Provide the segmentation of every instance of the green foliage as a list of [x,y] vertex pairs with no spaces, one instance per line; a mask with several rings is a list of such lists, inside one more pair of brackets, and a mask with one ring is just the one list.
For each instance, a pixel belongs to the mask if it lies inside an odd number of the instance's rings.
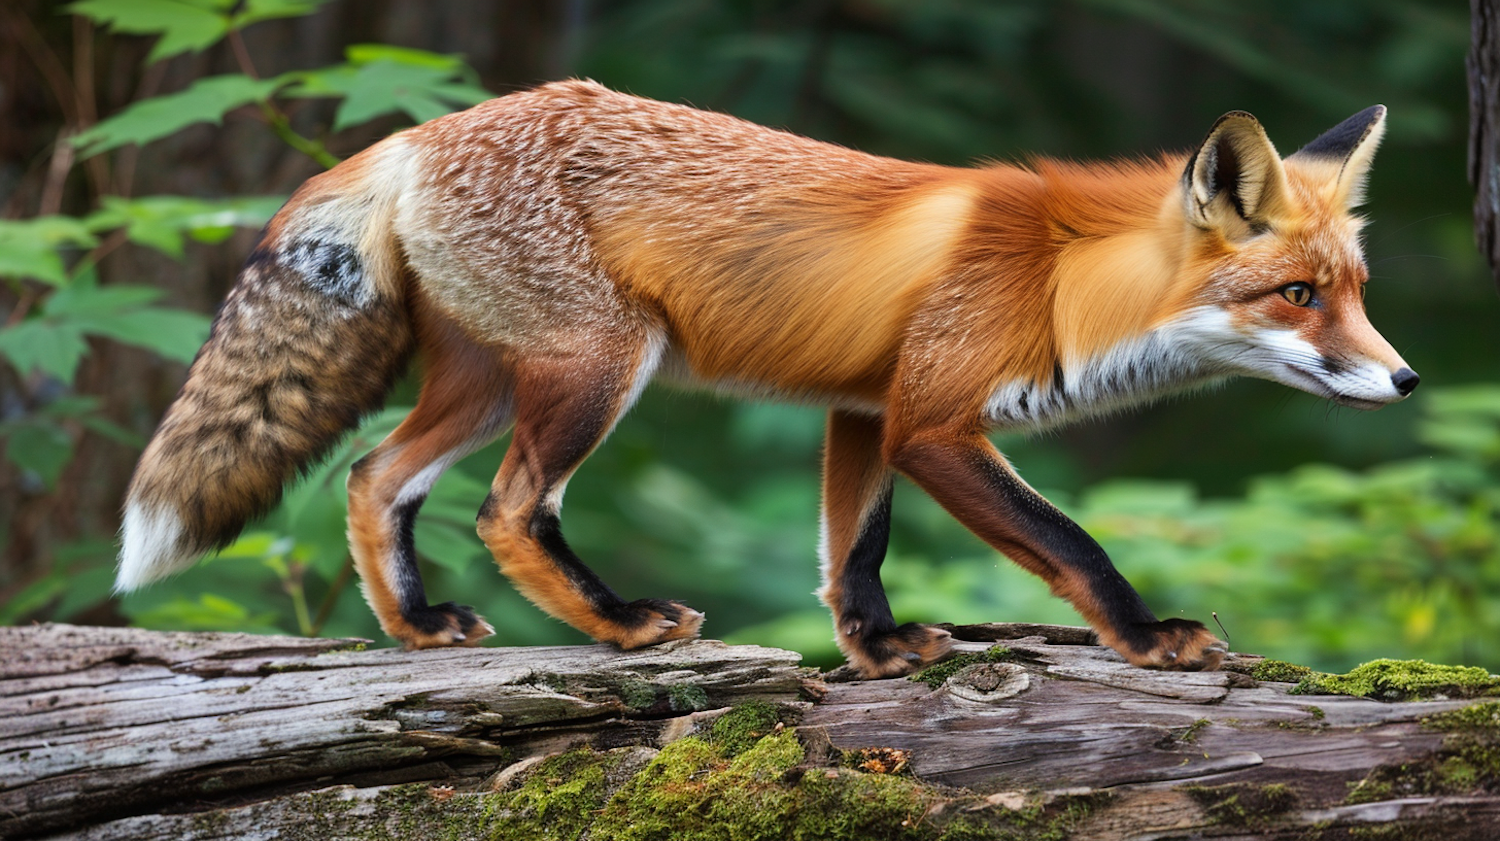
[[59,249],[67,247],[86,247],[94,245],[96,240],[90,226],[83,220],[62,216],[47,216],[23,220],[0,220],[0,277],[25,277],[53,285],[64,285],[68,277]]
[[314,11],[328,0],[190,0],[79,0],[67,7],[72,13],[88,17],[121,33],[161,36],[148,57],[148,64],[186,52],[202,51],[233,32],[263,20],[304,15]]
[[378,44],[362,44],[349,47],[346,52],[347,63],[317,70],[296,72],[282,78],[293,84],[286,94],[292,97],[342,97],[332,128],[336,131],[394,112],[401,112],[419,123],[491,98],[492,94],[477,85],[477,77],[459,57],[441,55],[425,51]]
[[[207,337],[209,321],[204,315],[161,305],[160,289],[99,281],[94,264],[123,240],[183,260],[188,242],[221,243],[237,228],[263,226],[285,200],[281,196],[207,199],[172,195],[127,198],[107,193],[98,197],[99,209],[84,215],[0,221],[0,279],[8,283],[20,302],[0,329],[0,357],[31,387],[25,407],[0,418],[4,457],[34,483],[51,488],[72,458],[79,434],[86,429],[137,448],[142,441],[101,416],[99,400],[72,393],[76,373],[98,337],[142,348],[171,360],[188,363]],[[200,79],[181,91],[140,100],[71,138],[85,159],[131,144],[149,143],[197,124],[219,124],[230,111],[255,105],[271,130],[290,145],[330,167],[338,161],[319,142],[296,134],[274,99],[279,91],[295,97],[341,98],[338,128],[396,112],[422,121],[486,98],[475,73],[456,57],[380,45],[349,47],[347,63],[260,80],[249,71]],[[326,0],[80,0],[67,8],[122,33],[160,36],[147,62],[208,47],[258,21],[312,13]],[[251,556],[276,578],[295,628],[315,634],[327,610],[312,615],[302,581],[309,565],[326,581],[344,574],[343,498],[308,492],[323,485],[309,482],[267,524],[299,529],[297,539],[252,532],[229,550],[225,557]],[[255,598],[246,600],[233,588],[234,595],[167,594],[143,600],[134,612],[140,620],[158,627],[273,629],[282,618]],[[0,613],[16,617],[49,600],[76,611],[65,582],[78,573],[92,583],[101,573],[98,563],[60,569],[29,584]],[[440,507],[423,531],[446,534]],[[371,428],[389,430],[395,422],[378,420]],[[98,587],[91,601],[105,596],[107,587]],[[342,489],[342,476],[324,484]],[[471,552],[454,557],[460,564]]]
[[274,80],[257,80],[239,73],[200,79],[183,91],[138,102],[120,113],[95,125],[73,139],[85,158],[128,144],[143,144],[174,134],[191,125],[204,122],[218,125],[228,112],[249,104],[263,101],[280,85]]

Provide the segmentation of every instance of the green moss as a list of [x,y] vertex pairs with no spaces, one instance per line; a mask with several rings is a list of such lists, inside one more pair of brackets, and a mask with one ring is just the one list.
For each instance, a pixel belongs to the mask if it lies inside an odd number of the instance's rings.
[[657,696],[657,687],[653,684],[644,680],[628,679],[621,683],[620,690],[620,699],[630,709],[639,711],[647,709],[655,704]]
[[1113,800],[1113,795],[1106,792],[1093,793],[1057,798],[1045,804],[1032,804],[1019,809],[990,809],[971,814],[960,815],[946,829],[941,841],[1068,841],[1088,817]]
[[1173,733],[1176,741],[1184,743],[1195,743],[1199,731],[1211,724],[1211,720],[1205,719],[1199,719],[1179,733]]
[[1376,825],[1351,827],[1347,829],[1349,838],[1361,841],[1448,841],[1455,837],[1469,837],[1468,825],[1460,821],[1447,820],[1435,822],[1428,821],[1414,822],[1397,821]]
[[751,841],[792,839],[935,838],[933,831],[918,831],[917,822],[935,796],[917,784],[900,778],[833,769],[798,770],[806,755],[791,729],[761,737],[736,757],[728,758],[717,744],[694,736],[674,742],[611,799],[593,828],[592,836],[625,841],[668,839],[675,841]]
[[571,694],[572,690],[567,679],[560,675],[553,673],[534,673],[531,680],[534,684],[545,687],[558,694]]
[[706,691],[700,686],[696,684],[676,684],[669,687],[667,692],[669,704],[673,711],[682,712],[691,712],[703,710],[709,708],[709,701]]
[[1443,743],[1436,753],[1419,761],[1378,767],[1351,789],[1347,799],[1350,803],[1367,802],[1410,796],[1445,795],[1465,795],[1500,791],[1500,702],[1486,702],[1424,718],[1424,727],[1445,732]]
[[593,822],[594,815],[604,804],[607,794],[606,775],[619,761],[619,754],[597,752],[588,748],[581,748],[543,761],[533,770],[518,790],[497,796],[492,814],[495,839],[523,838],[547,841],[578,838]]
[[[922,825],[920,819],[939,798],[933,791],[908,779],[829,768],[804,768],[805,752],[792,729],[775,732],[775,710],[768,705],[756,705],[720,719],[709,738],[688,737],[666,747],[651,764],[609,800],[590,835],[624,841],[667,839],[674,841],[751,841],[793,839],[939,839],[941,833],[933,824]],[[731,757],[728,745],[743,748]],[[763,727],[774,731],[757,737]]]
[[1288,662],[1271,659],[1256,662],[1248,674],[1258,681],[1295,683],[1311,674],[1313,670],[1308,667]]
[[936,689],[952,676],[966,667],[977,663],[1000,662],[1012,659],[1014,652],[1002,645],[995,645],[983,652],[957,655],[910,676],[909,680],[925,683],[931,688]]
[[1290,694],[1338,694],[1392,701],[1446,697],[1476,697],[1489,694],[1500,694],[1500,679],[1477,667],[1435,665],[1419,660],[1403,661],[1380,659],[1362,665],[1344,675],[1317,673],[1309,674],[1290,690]]
[[773,704],[762,701],[752,701],[732,709],[714,721],[707,739],[716,745],[724,756],[731,758],[741,754],[764,736],[771,734],[780,720],[779,709]]
[[639,748],[599,752],[585,747],[539,762],[510,790],[486,794],[460,793],[419,784],[394,787],[377,796],[373,815],[343,795],[327,791],[305,796],[302,811],[307,816],[287,841],[324,841],[327,837],[372,838],[480,838],[555,841],[585,837],[615,841],[849,841],[880,838],[903,841],[1064,841],[1111,796],[1106,793],[1064,797],[1014,810],[992,805],[969,793],[939,790],[912,777],[814,765],[787,718],[788,710],[761,701],[743,705],[718,718],[707,734],[681,739],[667,746],[642,768]]
[[[277,837],[283,841],[326,841],[330,838],[389,841],[393,839],[422,838],[437,841],[475,837],[483,833],[489,822],[488,808],[484,798],[472,795],[457,796],[450,790],[435,788],[426,783],[413,783],[382,790],[369,804],[344,792],[325,790],[298,795],[286,802],[287,811],[297,819],[284,821],[276,829]],[[195,819],[195,828],[201,827],[201,819]]]
[[1500,735],[1500,702],[1491,701],[1476,704],[1456,710],[1436,714],[1422,719],[1422,724],[1431,729],[1446,731],[1485,731]]
[[1243,784],[1234,784],[1219,786],[1186,786],[1182,790],[1203,806],[1207,816],[1212,823],[1240,827],[1256,827],[1263,826],[1294,807],[1298,799],[1295,791],[1287,785],[1277,783],[1257,787]]

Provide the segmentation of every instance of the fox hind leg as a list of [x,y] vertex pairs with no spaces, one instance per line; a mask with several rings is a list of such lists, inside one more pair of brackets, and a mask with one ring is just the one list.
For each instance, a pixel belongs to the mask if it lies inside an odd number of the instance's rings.
[[868,678],[906,674],[949,656],[952,639],[946,631],[922,624],[896,625],[880,580],[880,570],[887,548],[892,497],[892,474],[881,456],[881,419],[834,410],[828,416],[825,448],[822,552],[823,556],[823,599],[833,613],[837,643],[851,664]]
[[559,518],[562,494],[569,478],[630,407],[658,364],[665,343],[659,332],[644,328],[599,330],[574,335],[577,350],[532,355],[516,367],[516,420],[511,444],[479,516],[479,533],[504,573],[523,595],[547,612],[597,639],[630,649],[674,639],[696,637],[703,615],[677,602],[654,599],[625,602],[582,562],[563,538]]
[[365,596],[385,632],[411,649],[476,644],[494,631],[472,608],[451,603],[428,605],[417,562],[413,536],[415,518],[433,484],[449,466],[498,437],[511,422],[511,378],[499,355],[468,340],[454,325],[439,322],[425,328],[426,378],[416,408],[382,443],[353,466],[349,479],[349,541]]

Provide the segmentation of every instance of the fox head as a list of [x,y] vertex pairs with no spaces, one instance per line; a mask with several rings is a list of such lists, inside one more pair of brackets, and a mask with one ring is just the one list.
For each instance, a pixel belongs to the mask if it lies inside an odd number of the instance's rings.
[[1384,129],[1385,107],[1376,105],[1355,114],[1283,160],[1257,120],[1246,112],[1231,112],[1218,120],[1184,167],[1180,191],[1191,256],[1205,282],[1193,288],[1186,306],[1209,322],[1203,336],[1214,345],[1213,356],[1231,372],[1272,380],[1355,408],[1373,409],[1406,398],[1420,378],[1367,320],[1363,300],[1368,273],[1359,238],[1363,220],[1351,211],[1362,202],[1371,161]]

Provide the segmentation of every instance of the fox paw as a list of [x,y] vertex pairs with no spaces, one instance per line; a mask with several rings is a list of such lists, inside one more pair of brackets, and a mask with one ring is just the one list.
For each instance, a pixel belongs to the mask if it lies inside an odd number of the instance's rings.
[[448,602],[430,606],[401,615],[406,627],[398,629],[401,633],[389,632],[403,643],[407,650],[457,646],[477,646],[480,641],[494,633],[494,629],[470,607]]
[[866,678],[895,677],[911,673],[947,658],[952,652],[952,641],[950,632],[928,625],[909,623],[884,633],[863,633],[858,622],[845,624],[853,627],[840,628],[837,642],[851,665]]
[[1202,623],[1184,619],[1170,619],[1164,621],[1133,626],[1127,642],[1116,648],[1128,661],[1137,666],[1176,671],[1216,671],[1228,652],[1228,646],[1208,631]]
[[621,605],[607,612],[606,615],[612,627],[606,632],[597,636],[601,641],[614,643],[626,651],[672,640],[697,638],[705,614],[677,602],[658,599],[642,599]]

